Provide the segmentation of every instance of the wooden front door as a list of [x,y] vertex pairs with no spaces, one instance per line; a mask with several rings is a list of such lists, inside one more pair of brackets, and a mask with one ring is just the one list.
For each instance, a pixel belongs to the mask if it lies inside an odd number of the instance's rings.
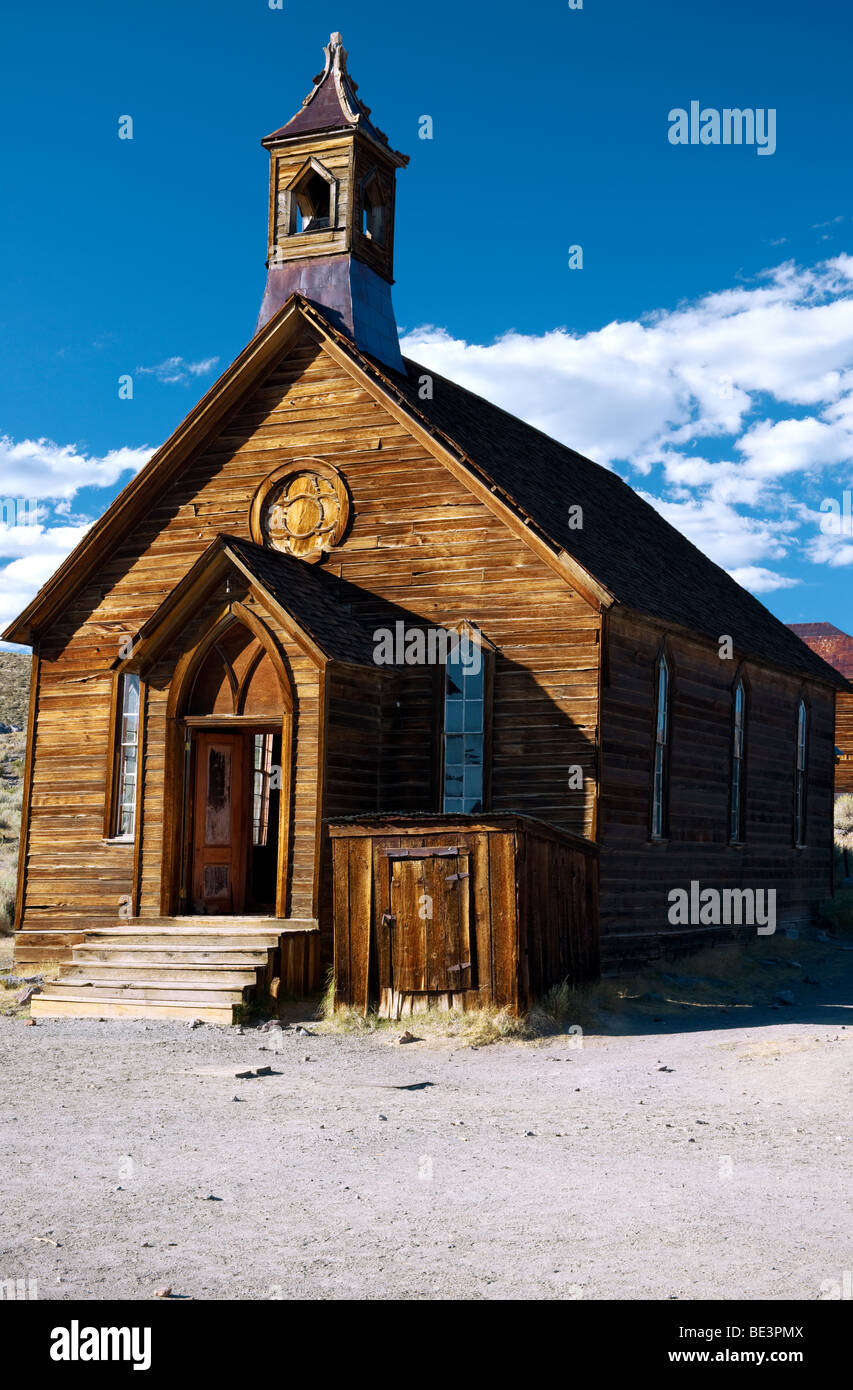
[[211,732],[196,735],[195,780],[193,814],[192,907],[195,913],[218,915],[240,914],[244,911],[246,899],[248,832],[246,745],[245,735]]
[[391,938],[390,958],[392,979],[381,983],[397,995],[419,993],[457,993],[474,987],[469,915],[470,885],[467,850],[440,850],[432,853],[427,849],[420,852],[423,856],[392,859],[390,881],[390,912],[387,917]]

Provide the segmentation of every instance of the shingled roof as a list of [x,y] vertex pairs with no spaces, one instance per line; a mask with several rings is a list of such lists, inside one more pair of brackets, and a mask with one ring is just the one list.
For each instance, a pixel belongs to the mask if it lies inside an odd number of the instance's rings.
[[[264,146],[292,138],[301,138],[307,135],[357,128],[385,147],[389,147],[389,138],[370,121],[371,109],[356,96],[358,86],[349,74],[347,68],[347,53],[340,33],[333,33],[324,51],[326,60],[324,71],[315,78],[312,90],[306,98],[300,111],[287,123],[262,140]],[[409,163],[407,156],[396,155],[403,163]]]
[[853,679],[853,637],[829,623],[789,624],[792,631],[825,661],[831,665],[847,679]]
[[[595,463],[463,387],[406,358],[407,377],[392,377],[408,404],[456,443],[550,538],[587,569],[623,606],[696,631],[716,641],[727,632],[740,653],[837,685],[843,685],[836,670],[657,512],[614,472]],[[419,385],[425,373],[433,378],[433,400],[421,401]],[[570,506],[583,507],[583,529],[570,528]]]
[[[620,477],[488,401],[422,364],[404,358],[407,373],[404,377],[362,353],[327,320],[321,308],[296,295],[307,318],[311,318],[462,461],[554,545],[576,561],[625,608],[701,633],[716,642],[724,633],[732,637],[736,652],[845,689],[847,681],[750,593],[676,529]],[[583,508],[583,528],[569,526],[571,506]],[[432,399],[422,400],[421,384],[425,375],[433,379]]]
[[348,599],[349,585],[344,586],[337,577],[323,569],[274,550],[261,547],[239,538],[223,535],[220,539],[225,550],[239,559],[245,568],[282,608],[288,612],[326,655],[338,661],[373,666],[375,647],[372,634],[352,616]]

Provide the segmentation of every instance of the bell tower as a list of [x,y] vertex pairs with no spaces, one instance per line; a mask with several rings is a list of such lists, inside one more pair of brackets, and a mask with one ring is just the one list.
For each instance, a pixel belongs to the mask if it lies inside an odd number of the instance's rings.
[[285,125],[261,141],[270,154],[269,253],[267,283],[257,328],[261,328],[296,290],[321,308],[336,327],[351,337],[360,349],[398,371],[404,371],[391,297],[393,280],[396,171],[409,163],[408,157],[392,150],[387,137],[370,121],[371,110],[357,97],[357,85],[347,71],[347,55],[340,33],[333,33],[325,52],[325,66],[299,112]]

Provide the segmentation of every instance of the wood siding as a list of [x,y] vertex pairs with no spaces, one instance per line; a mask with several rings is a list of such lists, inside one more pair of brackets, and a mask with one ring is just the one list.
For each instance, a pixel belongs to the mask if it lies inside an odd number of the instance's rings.
[[[605,681],[602,700],[603,751],[600,811],[602,943],[605,962],[611,965],[656,957],[666,936],[670,949],[701,944],[703,930],[681,931],[668,923],[669,891],[697,880],[705,887],[747,887],[777,890],[778,924],[805,922],[820,899],[831,895],[833,693],[828,687],[746,663],[742,667],[719,658],[716,647],[678,635],[626,612],[609,613],[606,626]],[[671,741],[668,839],[653,843],[650,834],[650,803],[655,711],[655,664],[664,638],[672,676],[670,716]],[[728,841],[733,683],[739,670],[747,681],[745,844],[736,847]],[[802,693],[810,704],[806,847],[792,845],[796,712]]]

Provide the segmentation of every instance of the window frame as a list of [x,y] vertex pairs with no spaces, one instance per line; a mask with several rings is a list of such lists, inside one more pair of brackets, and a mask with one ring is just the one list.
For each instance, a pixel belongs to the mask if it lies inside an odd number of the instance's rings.
[[[144,685],[139,674],[133,671],[120,671],[115,673],[112,694],[110,728],[109,759],[104,827],[104,838],[111,843],[131,844],[135,841],[139,822],[141,787],[141,765],[144,704]],[[122,809],[121,789],[126,763],[124,749],[132,746],[121,742],[125,711],[125,692],[129,682],[135,682],[137,693],[137,726],[135,746],[136,762],[133,790],[133,805],[132,824],[129,832],[122,832],[119,825]]]
[[[670,838],[670,800],[672,725],[672,704],[674,665],[671,652],[664,643],[659,650],[653,667],[654,675],[652,713],[653,717],[652,732],[649,836],[652,843],[664,843]],[[662,670],[666,671],[664,739],[659,739],[661,674]],[[660,780],[661,786],[660,803],[657,795],[659,755],[660,749]]]
[[[746,845],[747,758],[748,739],[747,735],[750,701],[749,683],[744,672],[739,669],[732,686],[732,700],[729,769],[729,794],[727,808],[727,833],[728,843],[736,847]],[[743,708],[741,724],[741,736],[740,757],[736,757],[737,737],[737,697],[740,690],[743,694]],[[740,765],[738,771],[738,816],[736,826],[734,819],[735,767],[737,761]]]
[[438,749],[437,765],[438,769],[436,800],[437,813],[441,815],[476,815],[487,814],[491,807],[492,785],[492,740],[495,648],[471,622],[448,625],[444,630],[461,632],[465,630],[480,649],[483,675],[482,786],[481,808],[478,812],[446,811],[446,764],[447,665],[442,663],[437,669],[436,688],[436,700],[438,711],[436,722]]
[[359,232],[362,237],[376,246],[384,249],[386,245],[389,210],[387,198],[377,169],[375,165],[361,181],[359,191]]
[[[278,240],[298,239],[305,236],[319,236],[329,238],[338,231],[339,195],[339,181],[331,171],[312,155],[303,165],[287,186],[278,195]],[[328,225],[297,229],[297,202],[303,186],[308,183],[315,174],[329,186],[329,216]]]
[[[797,703],[794,727],[794,786],[792,835],[794,847],[798,849],[806,848],[807,843],[807,827],[808,785],[810,738],[810,705],[805,693],[801,693]],[[802,768],[800,764],[801,737],[802,727]]]

